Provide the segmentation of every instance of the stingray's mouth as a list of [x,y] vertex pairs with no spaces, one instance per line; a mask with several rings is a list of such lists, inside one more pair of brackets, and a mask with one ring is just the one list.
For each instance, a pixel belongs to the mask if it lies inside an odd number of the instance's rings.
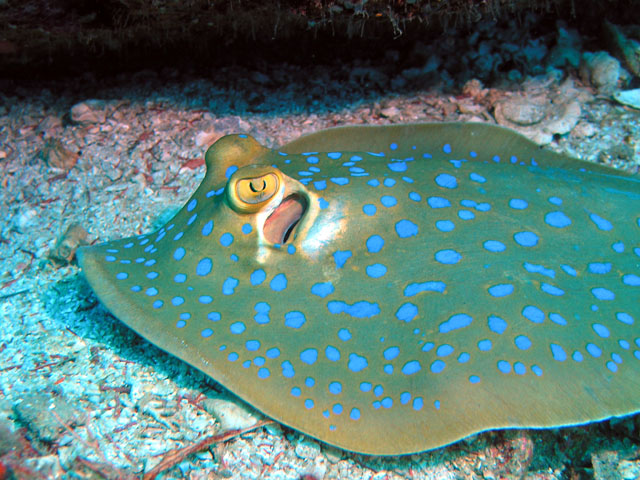
[[267,219],[264,225],[263,230],[265,238],[270,242],[276,244],[285,244],[290,239],[295,228],[306,211],[308,204],[306,198],[298,194],[293,194],[283,200]]

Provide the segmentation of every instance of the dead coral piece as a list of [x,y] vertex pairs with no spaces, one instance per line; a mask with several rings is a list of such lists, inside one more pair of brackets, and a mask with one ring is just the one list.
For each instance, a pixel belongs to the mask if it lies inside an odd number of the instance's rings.
[[49,254],[49,258],[54,262],[61,265],[65,265],[74,261],[75,261],[75,253],[79,247],[89,244],[88,238],[89,236],[88,232],[78,223],[72,223],[62,235],[58,239],[54,248]]
[[498,101],[494,105],[494,115],[497,122],[502,125],[518,131],[540,145],[550,144],[555,134],[562,135],[571,131],[579,121],[581,113],[580,103],[576,99],[550,98],[545,95],[539,95],[531,98],[525,95],[521,95]]
[[71,119],[75,122],[83,124],[89,124],[104,123],[106,120],[107,110],[105,101],[96,99],[91,99],[74,105],[71,109]]
[[46,164],[53,168],[65,171],[71,170],[76,164],[79,157],[79,153],[68,150],[60,140],[54,138],[46,141],[44,147],[38,152],[37,157],[45,161]]
[[203,408],[216,419],[220,425],[221,431],[250,428],[263,418],[258,414],[255,410],[251,409],[246,405],[237,402],[225,397],[219,397],[215,398],[208,398],[203,401]]
[[634,90],[618,91],[613,94],[613,98],[620,103],[624,105],[629,106],[636,109],[640,109],[640,89],[632,89]]
[[589,83],[601,93],[609,93],[617,88],[619,80],[625,75],[619,61],[604,51],[600,51],[595,53],[589,52],[583,53],[580,68],[580,74],[584,82]]
[[640,39],[640,27],[636,26],[620,27],[605,21],[605,30],[612,52],[623,60],[631,72],[636,76],[640,76],[640,42],[628,37],[633,35]]

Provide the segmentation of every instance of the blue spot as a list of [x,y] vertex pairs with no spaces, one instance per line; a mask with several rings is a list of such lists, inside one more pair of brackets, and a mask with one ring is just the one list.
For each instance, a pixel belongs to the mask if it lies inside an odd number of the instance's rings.
[[442,344],[444,345],[439,346],[437,350],[436,351],[436,355],[444,357],[449,355],[453,353],[454,352],[454,348],[450,345],[446,344]]
[[178,241],[184,234],[184,232],[180,232],[176,234],[173,239],[174,241]]
[[395,346],[394,347],[390,347],[384,350],[383,354],[384,358],[388,361],[390,361],[397,357],[399,354],[399,347]]
[[258,377],[264,379],[264,378],[268,378],[270,376],[270,372],[268,368],[264,367],[263,367],[258,370]]
[[270,288],[274,291],[279,292],[287,288],[287,279],[284,273],[279,273],[271,280],[270,284]]
[[544,266],[535,264],[531,264],[526,262],[522,265],[528,272],[533,273],[538,273],[547,276],[551,278],[555,278],[555,273],[553,270],[545,268]]
[[227,179],[231,177],[236,170],[238,170],[238,167],[234,165],[228,167],[225,172],[225,176]]
[[306,319],[303,313],[298,311],[292,311],[286,313],[284,317],[285,319],[285,326],[296,329],[298,329],[302,327],[306,321]]
[[128,274],[125,272],[121,272],[117,274],[116,277],[119,280],[123,280],[127,278],[128,278]]
[[556,361],[563,362],[567,359],[567,356],[563,348],[559,345],[552,343],[550,345],[551,352],[553,357]]
[[609,290],[605,288],[600,287],[596,287],[596,288],[591,289],[591,294],[599,300],[607,301],[614,300],[615,298],[615,294]]
[[305,380],[305,385],[309,388],[311,388],[315,386],[315,379],[312,377],[307,377]]
[[617,242],[612,245],[612,249],[616,252],[619,253],[623,253],[625,248],[624,243],[620,242]]
[[261,269],[256,269],[258,270],[253,271],[250,276],[250,281],[252,285],[259,285],[266,279],[266,275],[265,271]]
[[305,407],[310,410],[314,408],[314,401],[311,399],[306,399],[304,403]]
[[236,322],[230,325],[230,332],[234,334],[239,334],[243,333],[246,329],[246,325],[242,322]]
[[494,240],[487,240],[489,241],[485,241],[483,245],[485,249],[491,252],[501,252],[505,250],[506,249],[505,245],[501,242]]
[[595,225],[596,225],[598,229],[605,231],[610,231],[613,227],[611,223],[607,220],[595,214],[590,214],[590,218]]
[[334,260],[336,264],[336,268],[338,269],[342,268],[347,260],[352,256],[352,252],[349,250],[345,250],[347,251],[337,251],[333,253]]
[[572,223],[571,219],[562,212],[560,211],[556,211],[545,214],[545,222],[549,225],[553,227],[560,228],[564,228],[568,226]]
[[514,290],[514,286],[510,284],[499,284],[493,286],[488,289],[489,294],[495,297],[502,297],[510,295]]
[[342,391],[342,386],[340,382],[331,382],[329,385],[329,390],[331,394],[337,395],[341,393]]
[[395,224],[395,228],[397,235],[401,238],[406,238],[417,235],[418,231],[418,226],[414,223],[406,219],[402,219]]
[[334,287],[331,282],[326,282],[322,283],[318,283],[314,284],[311,288],[311,293],[320,297],[324,298],[334,292]]
[[250,340],[245,343],[245,346],[248,351],[257,351],[260,347],[260,342],[257,340]]
[[423,401],[422,397],[415,397],[412,403],[412,408],[417,411],[421,410],[423,407]]
[[534,323],[543,323],[545,315],[544,312],[537,307],[531,305],[527,305],[522,311],[522,315],[529,320]]
[[435,345],[433,342],[427,342],[421,347],[421,351],[426,352],[432,350]]
[[540,287],[541,290],[546,293],[550,295],[557,296],[561,296],[565,294],[564,290],[560,289],[560,288],[550,284],[546,283],[542,283]]
[[517,347],[518,348],[522,350],[528,350],[532,345],[532,344],[531,340],[527,337],[523,335],[518,335],[514,340],[514,342]]
[[387,267],[385,265],[381,264],[373,264],[366,267],[366,272],[369,277],[375,278],[379,278],[385,275],[387,271]]
[[526,372],[526,368],[524,364],[520,362],[515,362],[513,368],[514,368],[514,372],[519,375],[524,375]]
[[194,210],[197,204],[197,200],[196,199],[192,199],[187,205],[187,211],[190,212]]
[[524,232],[519,232],[514,235],[514,239],[520,246],[527,247],[532,247],[538,244],[538,239],[537,235],[532,232],[528,231],[522,231]]
[[549,197],[548,200],[549,202],[555,205],[561,205],[563,201],[559,197],[551,196],[553,197]]
[[469,382],[473,384],[476,384],[480,382],[480,377],[476,375],[471,375],[469,378]]
[[572,267],[568,265],[561,265],[562,270],[567,274],[576,278],[577,274],[576,270]]
[[213,221],[211,220],[209,220],[203,227],[201,232],[203,236],[207,236],[211,234],[213,229]]
[[314,181],[313,184],[316,189],[320,191],[324,190],[327,186],[327,182],[324,180],[320,180],[318,181]]
[[237,361],[239,357],[237,353],[233,352],[229,354],[227,358],[228,358],[229,361],[233,362]]
[[381,250],[384,245],[384,240],[381,236],[377,235],[372,235],[367,239],[366,244],[367,248],[370,253],[377,253]]
[[430,365],[430,369],[433,373],[437,373],[436,374],[441,372],[445,369],[446,365],[445,361],[440,360],[436,360]]
[[372,216],[376,214],[377,208],[375,205],[371,204],[367,204],[363,206],[363,212],[368,216]]
[[410,199],[416,202],[420,202],[422,198],[422,197],[419,193],[411,191],[408,195]]
[[439,329],[440,333],[446,333],[462,328],[469,326],[472,322],[473,318],[467,314],[461,314],[453,314],[447,321],[443,322],[439,325]]
[[253,309],[257,312],[253,319],[259,324],[267,324],[270,322],[270,318],[268,314],[271,308],[269,304],[265,302],[257,302]]
[[211,312],[207,314],[207,318],[212,321],[218,321],[222,318],[221,317],[220,313],[216,312]]
[[634,274],[626,274],[625,276],[624,274],[622,280],[625,285],[634,286],[640,286],[640,277]]
[[295,371],[290,361],[286,360],[287,361],[283,361],[281,365],[282,369],[282,375],[287,378],[291,378],[295,376]]
[[368,362],[366,358],[353,353],[349,355],[348,368],[355,372],[360,372],[368,366]]
[[224,282],[222,288],[222,293],[225,295],[232,295],[239,282],[238,280],[232,277],[228,277]]
[[269,358],[277,358],[280,354],[280,350],[276,347],[272,347],[274,348],[271,348],[266,351],[266,356]]
[[328,157],[331,159],[337,160],[337,159],[341,158],[342,154],[341,152],[329,152],[331,153],[327,153],[327,157]]
[[509,205],[512,209],[523,210],[521,209],[526,209],[528,206],[528,202],[522,199],[514,199],[516,198],[509,200]]
[[379,180],[375,179],[370,179],[372,180],[367,181],[367,184],[373,187],[376,187],[380,185],[380,184]]
[[185,320],[189,320],[187,319],[191,318],[191,314],[186,312],[184,312],[179,315],[179,316],[180,319]]
[[589,354],[596,358],[600,357],[602,355],[602,351],[599,347],[594,344],[590,343],[589,342],[586,346],[586,350],[587,350]]
[[[293,387],[291,390],[291,395],[295,397],[299,397],[301,395],[301,391],[299,387]],[[284,373],[284,369],[283,367],[283,371]],[[283,375],[286,376],[288,375]],[[291,376],[293,376],[292,374]]]
[[487,339],[483,339],[478,342],[478,349],[482,351],[490,351],[492,348],[492,344],[491,340]]
[[139,285],[135,285],[131,287],[131,291],[136,292],[140,292],[142,289]]
[[404,291],[404,296],[409,297],[414,296],[424,291],[430,291],[442,293],[446,290],[446,283],[439,281],[427,281],[429,282],[417,283],[412,283],[407,286]]
[[242,225],[241,230],[244,235],[251,233],[253,229],[251,225],[248,223],[246,223]]
[[[634,322],[634,320],[632,316],[624,312],[617,312],[616,315],[617,320],[628,325],[632,325]],[[640,347],[640,343],[638,346]]]
[[361,382],[359,387],[362,392],[367,392],[371,391],[372,387],[372,384],[369,382]]
[[396,172],[403,172],[407,170],[407,166],[406,162],[400,161],[396,162],[395,162],[387,164],[388,167],[391,171]]
[[359,420],[361,416],[360,410],[357,408],[352,408],[350,412],[350,418],[353,420]]
[[457,180],[455,177],[449,174],[444,173],[438,175],[435,179],[435,183],[442,188],[453,189],[457,188],[458,185]]
[[185,255],[186,252],[184,248],[182,247],[178,247],[175,251],[173,255],[173,258],[177,261],[179,261],[183,259]]
[[441,197],[433,196],[435,197],[429,197],[427,200],[428,205],[432,208],[435,209],[450,207],[451,205],[450,201],[448,199]]
[[176,296],[172,298],[171,303],[175,306],[179,306],[183,304],[184,302],[184,298],[179,296]]
[[318,355],[318,354],[317,350],[313,348],[303,350],[300,354],[300,360],[305,363],[311,365],[312,365],[316,362]]
[[472,212],[468,210],[459,210],[458,213],[459,218],[463,220],[470,220],[475,218],[475,214]]
[[421,370],[421,364],[416,360],[412,360],[408,362],[402,367],[402,373],[406,375],[412,375],[416,373]]
[[346,342],[352,338],[352,336],[349,330],[343,328],[338,331],[338,336],[341,340]]
[[211,336],[213,334],[213,330],[209,328],[208,328],[201,330],[201,335],[203,338],[207,338]]
[[443,152],[447,154],[450,154],[452,151],[451,145],[449,144],[445,144],[443,147]]
[[602,324],[594,323],[592,327],[596,334],[603,338],[607,338],[611,335],[610,334],[609,330],[603,325]]
[[418,309],[416,305],[407,302],[399,307],[395,314],[397,319],[408,323],[416,317],[418,313]]
[[488,316],[488,326],[491,331],[498,334],[503,334],[508,326],[507,322],[501,318],[496,316]]
[[230,246],[233,242],[234,238],[232,234],[227,232],[220,237],[220,241],[221,245],[226,247]]
[[365,318],[374,316],[380,313],[380,309],[378,303],[371,303],[364,301],[357,302],[352,305],[342,301],[330,301],[327,305],[329,311],[333,314],[345,313],[353,317],[360,318]]
[[380,198],[380,200],[381,204],[386,207],[389,208],[394,206],[397,204],[397,200],[394,196],[385,195]]
[[468,353],[464,352],[460,354],[457,360],[459,363],[463,364],[469,361],[470,360],[470,356]]
[[572,355],[572,359],[577,362],[582,362],[584,358],[580,351],[574,351]]
[[503,373],[507,374],[511,372],[511,365],[507,362],[503,360],[501,360],[497,362],[497,364],[498,370]]
[[448,220],[437,220],[435,224],[437,229],[444,232],[448,232],[454,230],[455,226],[455,225],[452,221]]
[[198,301],[203,304],[208,304],[212,302],[214,298],[208,295],[201,295],[200,297],[199,295]]
[[345,177],[332,177],[334,178],[330,178],[331,182],[335,183],[337,185],[341,185],[339,186],[345,185],[349,183],[349,179]]
[[211,272],[212,268],[212,260],[209,258],[202,258],[198,263],[196,267],[196,274],[200,276],[205,276],[209,274]]
[[459,253],[454,250],[446,249],[448,250],[441,250],[435,253],[435,260],[439,262],[439,263],[451,265],[458,263],[462,257]]
[[340,360],[341,356],[340,351],[335,347],[330,345],[326,347],[325,352],[326,357],[331,361],[336,361]]

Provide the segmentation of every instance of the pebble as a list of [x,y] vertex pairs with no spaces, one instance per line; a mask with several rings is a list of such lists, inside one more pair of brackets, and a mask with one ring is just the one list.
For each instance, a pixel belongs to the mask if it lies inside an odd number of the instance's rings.
[[53,168],[65,171],[71,170],[76,164],[80,155],[76,152],[67,149],[62,142],[58,139],[53,138],[48,140],[39,152],[37,156],[43,160],[49,166]]
[[95,99],[90,99],[72,106],[71,111],[71,119],[75,122],[82,124],[100,124],[106,122],[106,101]]
[[320,445],[315,441],[307,437],[301,436],[296,445],[294,450],[296,455],[300,458],[306,460],[314,459],[320,455],[321,451]]
[[245,404],[241,404],[224,397],[217,398],[208,398],[203,401],[204,409],[217,420],[222,431],[247,428],[253,426],[262,418],[259,413]]
[[629,106],[636,109],[640,109],[640,89],[633,89],[631,90],[617,91],[613,94],[613,98],[620,103],[624,105]]

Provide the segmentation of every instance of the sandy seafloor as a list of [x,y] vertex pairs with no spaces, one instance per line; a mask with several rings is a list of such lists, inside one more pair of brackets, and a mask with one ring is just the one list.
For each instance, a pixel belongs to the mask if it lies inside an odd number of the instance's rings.
[[[448,78],[439,81],[438,68],[392,75],[374,66],[354,63],[336,70],[335,66],[300,67],[281,65],[218,69],[207,78],[167,68],[159,72],[143,71],[104,80],[88,75],[47,84],[6,82],[0,105],[0,478],[9,478],[2,468],[12,469],[15,478],[142,478],[171,450],[192,444],[221,429],[203,400],[225,391],[216,382],[138,337],[105,310],[88,287],[75,263],[66,263],[56,241],[75,222],[88,232],[87,243],[99,242],[152,231],[185,203],[205,174],[201,159],[208,145],[224,134],[244,131],[271,148],[313,131],[342,124],[384,124],[433,121],[495,121],[496,102],[516,99],[553,105],[577,101],[579,118],[564,119],[564,110],[541,115],[527,134],[534,137],[557,119],[571,123],[569,130],[554,136],[549,148],[591,161],[605,162],[635,173],[639,167],[640,112],[613,102],[610,92],[601,92],[569,66],[524,74],[482,85]],[[191,455],[163,474],[162,478],[334,479],[339,478],[388,479],[640,479],[640,421],[638,415],[579,427],[485,432],[434,451],[401,457],[373,457],[343,452],[276,423]],[[71,107],[90,100],[85,111]]]

